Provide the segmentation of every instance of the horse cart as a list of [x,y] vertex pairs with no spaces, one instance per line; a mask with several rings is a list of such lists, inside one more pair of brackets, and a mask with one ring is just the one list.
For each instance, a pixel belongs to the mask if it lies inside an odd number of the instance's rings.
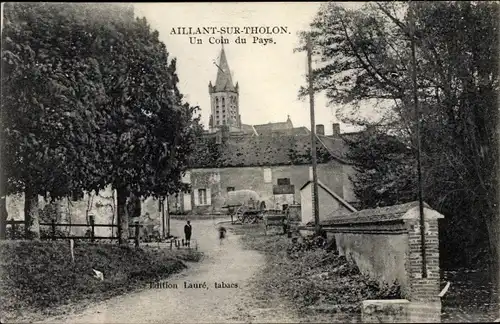
[[[287,213],[279,209],[272,209],[266,208],[266,203],[255,191],[249,190],[230,191],[223,207],[228,208],[231,218],[233,224],[235,217],[238,222],[243,224],[245,223],[252,224],[260,222],[264,223],[267,233],[267,228],[270,226],[284,226],[288,223],[287,218]],[[266,202],[270,205],[272,203]]]
[[239,223],[255,223],[263,219],[263,213],[266,209],[266,205],[264,201],[261,200],[257,192],[250,190],[238,190],[229,192],[224,204],[222,208],[227,208],[231,216],[231,220],[233,223],[235,218]]

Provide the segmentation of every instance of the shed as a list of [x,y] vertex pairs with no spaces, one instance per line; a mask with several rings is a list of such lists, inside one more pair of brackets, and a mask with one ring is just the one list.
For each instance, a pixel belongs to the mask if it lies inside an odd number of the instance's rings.
[[[335,217],[336,214],[356,212],[357,210],[341,197],[321,182],[318,179],[319,214],[320,222]],[[313,183],[310,179],[300,188],[301,202],[301,223],[306,224],[310,222],[314,222],[313,204],[312,199],[313,187]]]

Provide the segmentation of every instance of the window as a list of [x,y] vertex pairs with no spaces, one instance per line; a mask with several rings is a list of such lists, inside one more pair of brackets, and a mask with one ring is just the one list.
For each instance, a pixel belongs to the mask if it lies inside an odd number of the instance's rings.
[[235,187],[227,187],[227,192],[235,191]]
[[218,121],[215,123],[218,125],[221,123]]
[[184,175],[182,177],[182,181],[183,183],[187,183],[187,184],[191,183],[191,179],[190,175],[191,175],[189,171],[186,171]]
[[265,170],[264,168],[264,182],[267,183],[271,183],[272,181],[272,173],[270,168],[266,168]]
[[288,178],[280,178],[278,179],[277,180],[277,184],[280,185],[290,185],[290,179]]
[[207,194],[206,189],[198,189],[199,206],[200,205],[206,205],[207,203]]

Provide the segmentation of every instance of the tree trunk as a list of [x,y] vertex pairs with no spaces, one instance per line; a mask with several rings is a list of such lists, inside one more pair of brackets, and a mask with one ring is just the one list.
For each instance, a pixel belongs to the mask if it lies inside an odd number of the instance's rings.
[[488,232],[489,250],[489,256],[490,258],[488,266],[489,266],[488,271],[490,275],[491,283],[491,304],[496,307],[495,311],[500,319],[500,221],[497,215],[492,215],[490,220],[488,218],[487,225]]
[[491,257],[490,268],[490,273],[492,277],[492,285],[493,291],[492,296],[493,298],[492,303],[496,308],[497,317],[500,318],[500,220],[497,214],[492,216],[493,220],[490,225],[493,227],[492,234],[489,240],[490,242]]
[[29,188],[25,188],[25,202],[24,206],[25,222],[25,238],[28,239],[39,240],[40,238],[39,212],[39,208],[38,193],[34,192]]
[[5,240],[6,238],[6,222],[8,218],[8,215],[6,207],[6,197],[1,197],[0,200],[0,240]]
[[117,188],[117,209],[118,231],[118,240],[120,245],[128,245],[129,231],[129,218],[127,209],[127,205],[128,191],[126,188]]
[[139,197],[134,194],[135,193],[130,192],[128,196],[127,207],[129,218],[137,218],[141,216],[141,201]]

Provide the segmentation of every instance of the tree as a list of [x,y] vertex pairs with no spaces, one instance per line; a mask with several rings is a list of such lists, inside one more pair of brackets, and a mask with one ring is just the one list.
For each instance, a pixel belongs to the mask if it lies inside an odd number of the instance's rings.
[[128,229],[127,200],[134,196],[141,197],[153,195],[159,197],[178,190],[181,185],[181,174],[187,167],[186,163],[194,142],[194,134],[199,118],[192,119],[197,108],[185,103],[177,87],[178,82],[175,60],[169,61],[165,45],[159,41],[158,31],[151,31],[145,18],[132,20],[128,19],[106,24],[100,28],[94,47],[95,55],[100,58],[100,65],[105,91],[109,100],[104,109],[107,115],[106,126],[101,134],[106,140],[106,164],[109,168],[106,173],[106,183],[110,183],[117,192],[117,203],[120,243],[126,245],[128,238]]
[[2,73],[1,134],[2,178],[1,195],[25,191],[25,206],[26,234],[39,238],[38,195],[49,196],[53,199],[68,195],[74,191],[97,189],[103,184],[99,182],[99,153],[96,149],[96,134],[100,127],[96,122],[100,117],[99,108],[105,99],[97,60],[76,49],[88,47],[91,37],[83,26],[83,21],[72,8],[51,4],[34,4],[10,3],[5,5],[5,18],[2,36]]
[[397,204],[401,202],[413,201],[417,199],[416,171],[411,150],[397,138],[378,131],[365,131],[344,138],[349,148],[346,154],[346,159],[352,162],[357,175],[350,178],[353,184],[355,194],[362,203],[364,208],[374,208],[393,205]]
[[[418,95],[422,116],[419,121],[422,129],[422,155],[424,200],[446,215],[447,230],[443,231],[443,253],[463,266],[475,264],[482,251],[476,246],[483,246],[493,262],[499,253],[498,179],[496,174],[498,157],[498,138],[496,128],[498,120],[497,98],[498,88],[498,2],[424,2],[414,4],[418,86]],[[312,36],[316,56],[319,57],[319,66],[313,73],[315,91],[323,91],[333,104],[349,105],[354,108],[352,118],[346,109],[340,110],[339,117],[348,122],[367,123],[359,117],[363,105],[382,107],[378,124],[386,128],[404,144],[414,150],[415,117],[411,93],[410,38],[410,23],[406,3],[369,3],[359,10],[347,10],[341,6],[331,3],[323,5],[311,25],[311,30],[302,35],[303,41],[306,35]],[[370,169],[365,165],[359,184],[374,181],[375,190],[386,190],[385,176],[405,177],[405,173],[396,170],[407,166],[405,157],[398,168],[386,167],[380,177],[373,175],[364,178]],[[405,188],[411,179],[402,180],[383,196],[390,197]],[[376,154],[380,163],[387,162],[385,148]],[[365,147],[366,151],[358,154],[360,158],[369,153],[370,147]],[[400,202],[410,199],[409,195],[395,199]],[[367,205],[375,203],[365,197]],[[490,265],[499,265],[497,260]],[[492,273],[499,273],[494,267]],[[302,88],[300,95],[306,94]]]
[[120,244],[128,244],[128,224],[127,201],[150,195],[160,196],[168,192],[176,191],[194,142],[194,135],[199,124],[199,118],[193,118],[197,108],[185,103],[178,89],[175,60],[169,61],[165,45],[159,41],[158,31],[151,31],[146,19],[135,19],[133,10],[128,5],[54,4],[11,4],[6,10],[7,20],[3,40],[6,45],[2,53],[3,62],[7,67],[3,77],[2,106],[2,155],[3,177],[6,181],[5,192],[26,191],[26,220],[37,220],[37,194],[58,198],[76,192],[98,190],[110,184],[117,191]]

